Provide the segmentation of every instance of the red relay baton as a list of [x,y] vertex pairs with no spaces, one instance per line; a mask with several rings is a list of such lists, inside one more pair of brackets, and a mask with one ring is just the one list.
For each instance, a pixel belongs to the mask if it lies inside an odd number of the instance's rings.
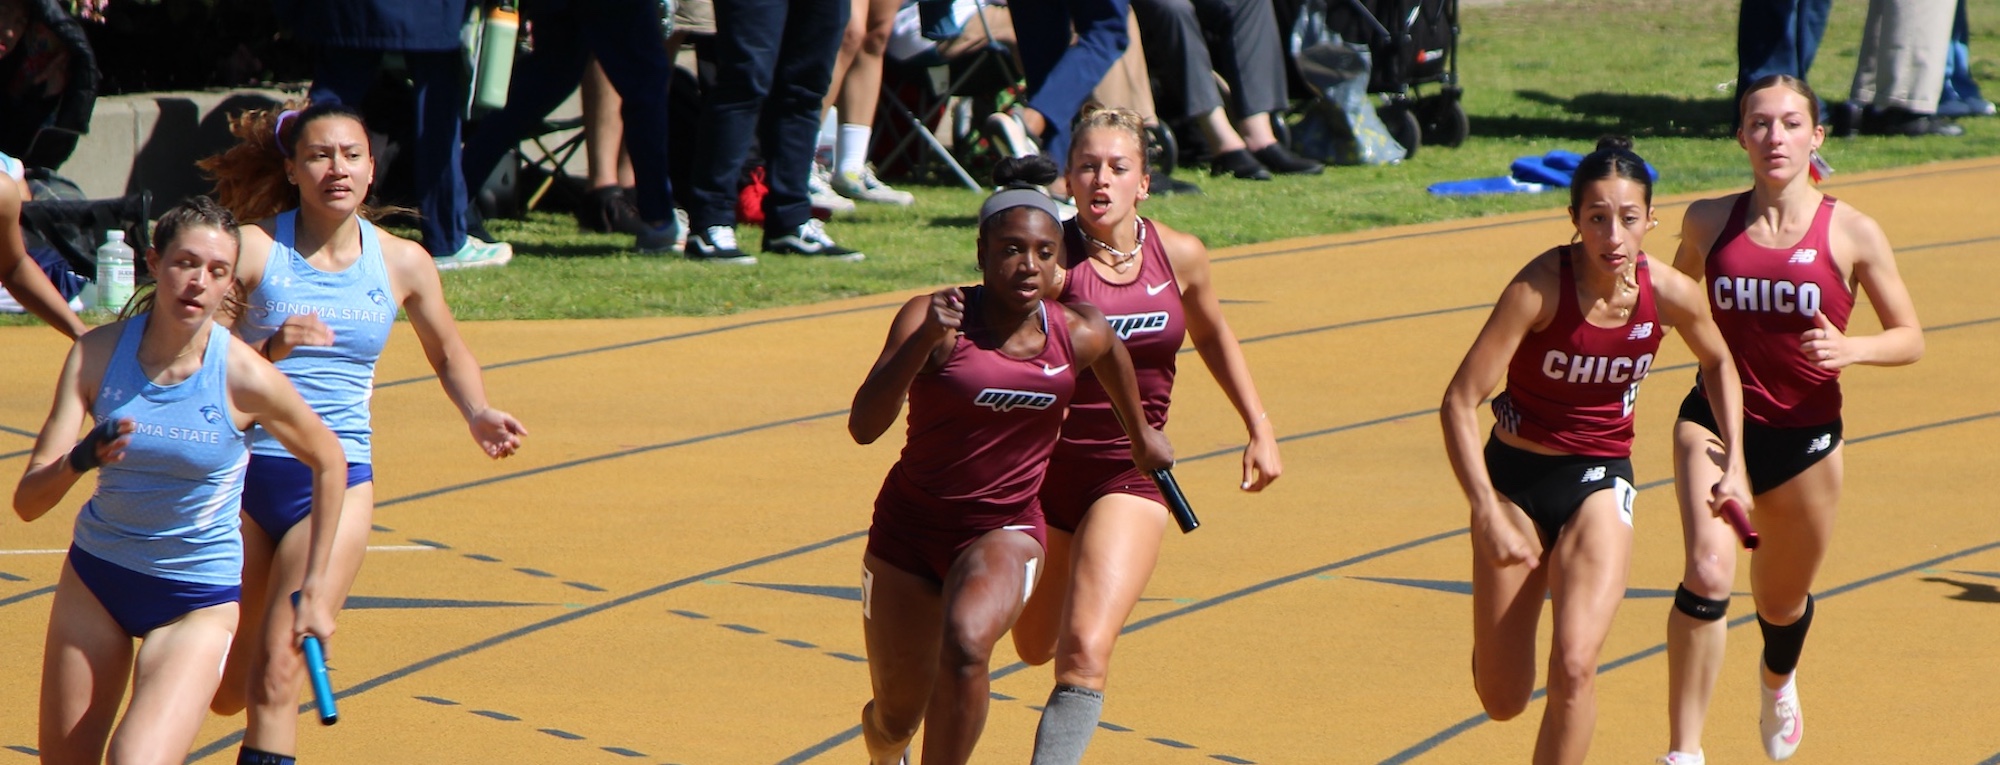
[[1723,498],[1716,507],[1717,511],[1736,533],[1745,549],[1756,550],[1759,545],[1759,534],[1752,526],[1740,502],[1733,498]]

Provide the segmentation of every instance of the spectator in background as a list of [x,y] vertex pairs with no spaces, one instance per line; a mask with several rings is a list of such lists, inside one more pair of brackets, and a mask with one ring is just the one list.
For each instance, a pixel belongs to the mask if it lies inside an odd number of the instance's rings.
[[314,103],[342,103],[357,109],[375,84],[385,53],[401,53],[415,88],[415,137],[411,148],[423,243],[439,269],[500,266],[512,259],[512,247],[467,236],[467,188],[461,172],[461,122],[468,92],[459,32],[469,13],[469,0],[324,0],[289,3],[286,19],[298,40],[318,46],[314,79],[309,98]]
[[56,169],[72,154],[79,136],[88,131],[98,84],[95,56],[80,25],[57,0],[0,0],[0,151],[19,158],[29,167]]
[[1739,89],[1768,75],[1783,74],[1806,80],[1825,30],[1828,16],[1833,0],[1740,0],[1737,49],[1738,65],[1736,84]]
[[715,5],[717,32],[713,41],[716,87],[705,92],[688,203],[690,230],[684,251],[691,260],[754,266],[758,260],[738,247],[734,229],[740,179],[753,137],[758,141],[765,164],[768,192],[763,199],[764,227],[763,252],[824,257],[851,262],[864,259],[862,253],[837,245],[813,216],[808,188],[823,99],[829,86],[841,38],[850,11],[848,0],[730,0]]
[[1849,103],[1850,115],[1853,105],[1864,105],[1858,128],[1864,134],[1915,136],[1962,136],[1964,128],[1936,115],[1946,75],[1955,3],[1951,0],[1870,0]]
[[[1145,44],[1147,66],[1162,85],[1155,101],[1165,104],[1169,122],[1196,120],[1210,152],[1211,174],[1248,179],[1269,179],[1272,174],[1320,174],[1324,165],[1295,155],[1277,141],[1271,119],[1288,106],[1285,61],[1271,0],[1131,0]],[[1213,74],[1220,74],[1229,86],[1235,120],[1233,126]],[[1211,47],[1219,57],[1211,59]]]
[[825,107],[839,127],[828,184],[833,192],[853,201],[906,206],[914,203],[914,195],[893,188],[879,180],[866,162],[882,84],[885,51],[900,9],[900,0],[852,0],[849,19],[841,42]]
[[[637,181],[623,141],[622,99],[594,58],[584,70],[581,93],[587,164],[592,193],[578,212],[579,225],[598,232],[618,231],[637,235],[645,226],[635,206]],[[670,22],[667,26],[666,54],[669,62],[676,62],[681,46],[689,36],[711,36],[716,32],[712,0],[681,0],[672,4]],[[680,230],[678,239],[685,240],[688,216],[677,200],[674,213]],[[620,191],[614,194],[610,191],[614,186]]]
[[1970,70],[1969,45],[1969,26],[1966,0],[1958,0],[1950,43],[1947,72],[1937,114],[1945,117],[1988,116],[1996,113],[1995,104],[1985,99]]
[[1070,123],[1131,42],[1126,19],[1130,0],[1013,0],[1009,4],[1015,23],[1019,55],[1025,71],[1028,94],[1026,104],[1011,111],[991,115],[986,126],[1001,137],[1015,156],[1041,154],[1061,164],[1068,155]]
[[[504,155],[526,137],[579,86],[592,53],[615,90],[623,97],[618,103],[624,150],[631,157],[637,212],[636,248],[644,254],[672,252],[680,228],[675,219],[668,158],[669,125],[667,99],[673,65],[663,41],[662,7],[658,0],[540,0],[522,5],[523,16],[533,27],[534,52],[518,60],[512,73],[506,106],[482,119],[480,128],[464,148],[463,177],[486,179]],[[612,184],[592,194],[622,195],[613,170]]]

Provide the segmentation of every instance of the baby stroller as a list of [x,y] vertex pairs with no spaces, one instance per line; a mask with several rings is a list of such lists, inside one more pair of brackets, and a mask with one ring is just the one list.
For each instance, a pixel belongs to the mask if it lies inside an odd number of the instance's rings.
[[[1421,143],[1457,147],[1469,134],[1469,120],[1460,102],[1462,92],[1457,77],[1458,0],[1298,0],[1286,28],[1293,30],[1293,46],[1318,42],[1313,33],[1336,35],[1343,40],[1367,45],[1372,60],[1367,91],[1385,96],[1387,101],[1376,110],[1392,137],[1413,156]],[[1439,85],[1435,92],[1423,94],[1418,86]],[[1295,61],[1299,50],[1291,50]]]

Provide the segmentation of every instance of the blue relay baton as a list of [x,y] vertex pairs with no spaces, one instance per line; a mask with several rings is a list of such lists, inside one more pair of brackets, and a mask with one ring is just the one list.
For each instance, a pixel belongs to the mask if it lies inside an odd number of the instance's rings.
[[[312,686],[318,713],[322,725],[331,726],[338,722],[339,718],[335,697],[328,675],[324,656],[323,645],[316,635],[307,634],[302,641],[302,648]],[[293,607],[297,609],[301,594],[295,591],[291,596]]]

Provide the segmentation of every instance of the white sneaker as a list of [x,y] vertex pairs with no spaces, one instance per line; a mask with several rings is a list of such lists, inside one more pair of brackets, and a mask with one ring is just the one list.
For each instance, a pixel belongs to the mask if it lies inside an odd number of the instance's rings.
[[768,230],[762,245],[764,252],[774,254],[786,254],[819,257],[841,262],[860,262],[866,258],[863,253],[838,245],[826,232],[824,226],[819,220],[809,218],[794,231],[773,238]]
[[1035,140],[1030,134],[1021,118],[1016,113],[1009,111],[990,113],[985,121],[985,129],[989,136],[997,137],[1004,146],[1009,156],[1018,158],[1040,154],[1040,148]]
[[815,161],[809,174],[808,193],[811,206],[817,210],[825,210],[829,215],[853,213],[856,208],[855,202],[835,192],[831,185],[832,171]]
[[1705,765],[1705,757],[1703,753],[1690,754],[1677,751],[1671,751],[1655,761],[1655,765]]
[[686,258],[693,261],[723,263],[735,265],[756,265],[758,260],[753,256],[740,251],[733,226],[709,226],[705,230],[689,234],[683,251]]
[[469,268],[505,266],[514,255],[510,244],[487,242],[469,235],[459,251],[451,255],[433,258],[436,267],[439,271]]
[[1803,737],[1803,717],[1796,687],[1796,673],[1779,689],[1764,688],[1760,679],[1760,732],[1766,754],[1772,761],[1781,761],[1793,756]]
[[911,206],[914,202],[914,195],[905,191],[896,190],[880,180],[875,174],[872,168],[864,165],[861,170],[836,173],[831,177],[831,186],[834,191],[847,198],[859,202],[868,202],[901,206]]

